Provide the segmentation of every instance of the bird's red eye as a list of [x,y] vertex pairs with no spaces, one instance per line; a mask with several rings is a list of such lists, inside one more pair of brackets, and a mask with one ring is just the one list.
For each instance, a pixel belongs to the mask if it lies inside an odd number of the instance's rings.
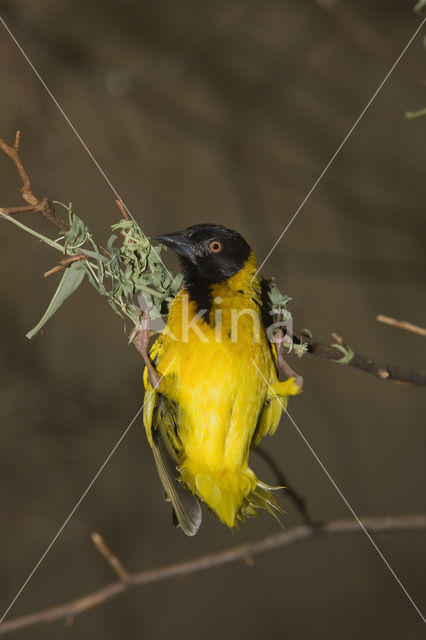
[[211,252],[215,253],[219,253],[222,249],[222,244],[218,241],[214,240],[216,241],[212,241],[209,245]]

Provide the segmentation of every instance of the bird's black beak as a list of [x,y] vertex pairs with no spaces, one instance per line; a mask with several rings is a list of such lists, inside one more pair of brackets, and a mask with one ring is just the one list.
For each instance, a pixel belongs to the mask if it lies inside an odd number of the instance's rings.
[[174,250],[178,255],[188,259],[194,263],[196,262],[195,251],[194,245],[191,242],[185,235],[184,233],[173,233],[171,234],[162,235],[156,237],[156,240],[168,247]]

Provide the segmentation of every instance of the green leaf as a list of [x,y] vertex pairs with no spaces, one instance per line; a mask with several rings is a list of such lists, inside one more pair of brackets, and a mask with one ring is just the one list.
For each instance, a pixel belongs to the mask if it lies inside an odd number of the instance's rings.
[[426,108],[422,108],[422,109],[415,111],[408,111],[405,113],[405,117],[408,119],[419,118],[417,117],[425,116],[426,114]]
[[420,14],[422,13],[422,12],[426,7],[426,0],[419,0],[414,7],[414,11]]
[[269,295],[270,302],[273,308],[280,307],[285,307],[291,299],[288,295],[282,293],[279,289],[275,283],[273,278],[272,278],[266,282],[268,287],[267,292],[268,297]]
[[107,242],[107,249],[111,252],[113,249],[113,245],[116,240],[117,240],[117,236],[118,235],[114,234],[112,235],[111,235]]
[[25,225],[12,216],[7,215],[0,211],[0,217],[1,217],[19,227],[28,233],[39,239],[41,241],[58,250],[63,253],[65,248],[57,242],[54,241],[49,238],[38,233]]
[[335,343],[334,342],[331,346],[335,347],[337,349],[342,352],[343,356],[341,358],[332,360],[333,362],[346,365],[352,360],[355,354],[353,350],[348,346],[349,347],[343,347],[342,345]]
[[85,275],[85,271],[79,261],[78,262],[73,263],[66,269],[58,287],[49,305],[41,319],[35,327],[25,335],[29,340],[41,329],[48,320],[59,308],[65,301],[79,286],[83,280]]

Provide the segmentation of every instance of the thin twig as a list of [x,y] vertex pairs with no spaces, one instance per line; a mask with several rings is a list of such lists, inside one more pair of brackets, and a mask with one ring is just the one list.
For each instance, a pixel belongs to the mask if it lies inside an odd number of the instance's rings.
[[[146,571],[130,574],[128,582],[119,581],[107,585],[95,591],[57,606],[16,618],[0,624],[0,636],[22,629],[61,620],[72,620],[78,615],[108,601],[122,593],[138,587],[193,574],[239,561],[245,562],[259,555],[315,537],[364,533],[357,521],[350,519],[344,520],[333,520],[314,527],[305,524],[261,539],[253,542],[240,545],[185,561]],[[371,534],[395,533],[397,532],[426,530],[426,513],[417,515],[410,515],[367,517],[360,519]]]
[[124,567],[121,562],[115,554],[114,555],[98,532],[94,532],[91,534],[91,538],[96,548],[100,553],[107,561],[122,582],[130,582],[130,575]]
[[385,324],[409,331],[426,337],[426,328],[420,327],[411,323],[404,321],[399,320],[380,314],[376,316],[376,320]]
[[40,202],[38,198],[35,197],[32,191],[29,177],[23,165],[19,155],[20,131],[17,131],[14,144],[13,146],[10,146],[0,137],[0,148],[7,154],[14,164],[17,170],[22,183],[21,192],[23,198],[29,205],[38,206]]
[[306,505],[306,501],[293,487],[288,481],[286,476],[280,468],[273,456],[260,445],[258,445],[253,451],[261,457],[269,467],[275,477],[279,487],[284,490],[284,495],[290,499],[291,499],[296,509],[302,517],[304,523],[312,526],[314,523],[310,516]]
[[[12,161],[22,182],[21,191],[22,196],[28,205],[5,208],[1,206],[0,211],[7,215],[13,215],[25,212],[41,212],[47,221],[63,233],[69,231],[70,227],[56,212],[52,203],[46,198],[39,200],[32,192],[30,180],[19,154],[20,131],[17,131],[13,147],[9,145],[0,137],[0,148]],[[77,260],[82,260],[87,258],[82,253],[77,256],[73,256],[60,261],[55,267],[44,274],[45,277],[62,270]],[[103,247],[99,247],[100,252],[110,260],[111,254]],[[81,247],[87,249],[92,249],[90,242],[86,241]]]
[[[354,352],[353,356],[347,364],[350,366],[370,374],[383,380],[389,380],[400,384],[404,383],[419,386],[426,386],[426,371],[416,370],[378,362],[361,354]],[[330,361],[337,362],[342,359],[342,352],[334,346],[325,344],[317,341],[307,336],[301,332],[294,332],[293,337],[295,342],[300,344],[305,343],[310,354]]]
[[79,261],[86,260],[88,256],[84,254],[79,254],[72,256],[70,256],[59,261],[59,262],[56,266],[49,270],[44,273],[44,278],[48,277],[53,274],[63,270],[73,263]]
[[7,215],[13,215],[24,212],[42,212],[44,217],[57,228],[63,232],[69,230],[69,225],[65,222],[57,215],[51,202],[46,198],[40,200],[33,194],[29,177],[21,159],[19,153],[20,131],[17,131],[13,146],[9,145],[0,137],[0,149],[12,160],[21,181],[21,195],[28,205],[4,208],[2,206],[1,211]]
[[26,205],[18,206],[14,207],[0,208],[0,211],[6,215],[14,215],[26,212],[33,212],[42,210],[42,203],[35,205]]
[[121,213],[123,218],[128,221],[130,221],[130,218],[126,210],[123,202],[121,198],[117,198],[115,201]]

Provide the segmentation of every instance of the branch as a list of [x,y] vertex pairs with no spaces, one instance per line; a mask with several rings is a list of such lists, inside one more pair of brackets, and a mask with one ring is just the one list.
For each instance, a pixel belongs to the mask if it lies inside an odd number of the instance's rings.
[[[29,177],[19,153],[20,135],[20,131],[17,131],[13,146],[9,145],[0,137],[0,148],[12,161],[16,169],[21,182],[21,195],[28,205],[5,208],[1,206],[0,211],[7,215],[14,215],[25,212],[41,212],[44,218],[57,229],[63,232],[69,231],[70,225],[61,218],[57,213],[53,205],[47,198],[39,199],[33,194]],[[44,273],[44,278],[63,270],[72,263],[78,260],[84,260],[88,257],[80,253],[79,255],[61,260],[54,268]],[[110,254],[101,246],[100,251],[105,257],[110,258]],[[87,249],[92,248],[89,242],[85,242],[81,247]]]
[[0,148],[12,161],[16,169],[22,184],[20,189],[22,197],[29,205],[4,208],[0,208],[0,211],[7,215],[12,215],[24,212],[42,212],[44,217],[54,226],[61,231],[69,231],[69,225],[57,215],[53,206],[47,198],[40,200],[33,194],[29,177],[21,159],[19,153],[20,131],[16,132],[14,146],[10,146],[0,137]]
[[[71,621],[78,615],[108,601],[122,593],[135,588],[196,573],[240,561],[251,564],[253,557],[315,537],[355,534],[364,533],[357,521],[349,519],[333,520],[314,527],[305,524],[256,541],[232,547],[221,551],[203,555],[193,559],[141,572],[130,574],[128,581],[116,581],[81,597],[35,613],[16,618],[0,624],[0,636],[22,629],[61,620]],[[407,531],[426,530],[426,514],[372,517],[361,518],[364,525],[372,534],[393,533]]]
[[57,265],[44,273],[44,278],[48,277],[58,272],[63,270],[73,263],[79,261],[86,260],[87,256],[84,254],[79,254],[72,256],[70,256],[59,261]]
[[[59,216],[58,216],[52,203],[46,198],[40,200],[33,194],[29,177],[19,153],[20,135],[20,131],[17,130],[13,146],[9,145],[0,137],[0,148],[12,161],[16,169],[21,182],[21,195],[28,205],[0,208],[0,212],[10,216],[26,212],[41,212],[47,221],[62,232],[67,232],[71,227]],[[88,257],[80,253],[78,256],[73,256],[63,259],[54,267],[44,273],[44,278],[63,270],[75,261],[84,260]]]
[[105,559],[117,575],[121,581],[125,582],[129,582],[130,578],[129,574],[121,562],[116,555],[114,555],[105,542],[101,535],[97,532],[93,532],[91,535],[91,538],[94,545],[99,552]]
[[410,332],[418,334],[426,337],[426,328],[420,327],[411,323],[404,321],[399,320],[380,314],[376,316],[376,320],[385,324],[409,331]]
[[259,445],[252,451],[260,456],[269,467],[272,472],[273,473],[280,488],[284,489],[284,496],[289,498],[293,502],[294,506],[301,516],[304,523],[308,525],[314,526],[314,523],[310,516],[306,505],[306,501],[293,487],[288,481],[285,475],[272,455],[268,452],[260,445]]
[[[355,352],[354,351],[352,356],[345,364],[370,374],[383,380],[389,380],[398,383],[405,383],[420,386],[426,386],[426,371],[416,370],[401,367],[378,362],[372,359]],[[325,344],[312,339],[301,332],[294,332],[294,338],[296,343],[306,343],[308,353],[334,362],[343,364],[342,359],[342,347]]]
[[7,154],[14,164],[17,170],[22,183],[21,192],[23,198],[29,205],[29,207],[11,208],[12,212],[15,209],[28,210],[33,210],[34,208],[39,206],[40,202],[32,193],[30,181],[29,177],[23,165],[19,155],[20,131],[17,131],[13,146],[9,146],[4,140],[0,138],[0,148]]

